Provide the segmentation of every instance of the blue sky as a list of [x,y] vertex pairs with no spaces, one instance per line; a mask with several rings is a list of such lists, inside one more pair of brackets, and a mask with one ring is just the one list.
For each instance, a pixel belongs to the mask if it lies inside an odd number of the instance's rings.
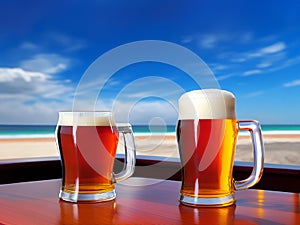
[[[201,1],[88,1],[21,1],[0,1],[0,124],[56,124],[58,110],[71,109],[77,85],[85,71],[99,56],[112,49],[130,42],[145,40],[161,40],[176,43],[196,53],[211,69],[218,81],[221,88],[233,92],[237,99],[237,114],[240,119],[258,119],[264,124],[300,124],[300,106],[299,102],[300,88],[300,2],[291,0],[283,1]],[[96,109],[106,108],[114,110],[118,120],[128,120],[133,123],[162,123],[175,124],[177,117],[176,101],[180,94],[198,87],[184,72],[171,66],[156,62],[146,62],[127,66],[112,76],[99,95]]]

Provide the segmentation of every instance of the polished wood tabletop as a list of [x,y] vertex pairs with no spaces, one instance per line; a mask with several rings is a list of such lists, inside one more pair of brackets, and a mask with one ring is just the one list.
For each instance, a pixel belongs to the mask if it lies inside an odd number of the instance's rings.
[[168,181],[155,179],[139,178],[134,177],[116,185],[117,198],[113,201],[101,203],[85,203],[77,204],[65,202],[58,199],[58,193],[60,186],[60,180],[51,180],[2,185],[0,185],[0,224],[18,225],[35,224],[81,224],[85,225],[92,224],[115,224],[142,225],[153,224],[157,225],[178,224],[276,224],[300,224],[300,193],[289,193],[258,190],[248,190],[240,191],[235,194],[237,201],[235,205],[227,207],[217,208],[195,208],[182,205],[177,201],[181,183],[177,181]]

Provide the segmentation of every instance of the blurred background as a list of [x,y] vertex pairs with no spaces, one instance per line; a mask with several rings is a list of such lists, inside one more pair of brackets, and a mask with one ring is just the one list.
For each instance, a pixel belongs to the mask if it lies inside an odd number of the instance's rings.
[[[86,70],[99,56],[116,47],[130,42],[144,40],[161,40],[176,43],[196,53],[210,68],[219,82],[221,88],[233,92],[237,98],[237,114],[240,119],[258,119],[264,124],[300,124],[300,108],[298,99],[300,95],[300,24],[300,1],[253,1],[249,2],[229,1],[107,1],[100,0],[90,1],[30,1],[13,0],[0,2],[0,123],[5,124],[56,124],[58,111],[71,109],[76,86]],[[153,62],[148,62],[129,66],[117,72],[107,84],[105,98],[112,100],[125,85],[137,79],[150,76],[163,77],[176,83],[186,91],[194,89],[195,85],[183,72],[171,66]],[[164,103],[164,95],[160,93],[160,98],[143,99],[140,103],[141,107],[146,103],[156,105],[142,110],[136,105],[138,113],[132,113],[130,120],[137,123],[148,123],[151,117],[155,117],[156,107]],[[164,114],[166,123],[174,124],[177,118],[173,108],[169,107]],[[146,96],[144,84],[135,85],[134,92]],[[159,80],[153,79],[153,94],[162,89]],[[171,86],[162,90],[166,94],[172,92]],[[144,119],[138,116],[145,112]]]

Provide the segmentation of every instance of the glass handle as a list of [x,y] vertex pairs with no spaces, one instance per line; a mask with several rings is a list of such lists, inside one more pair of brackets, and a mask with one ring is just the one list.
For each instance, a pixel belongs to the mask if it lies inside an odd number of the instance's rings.
[[254,156],[254,164],[253,169],[250,176],[246,179],[239,181],[235,181],[234,183],[236,191],[237,190],[241,190],[249,188],[255,185],[260,179],[262,175],[264,164],[264,146],[261,129],[260,125],[258,121],[240,121],[238,122],[239,130],[246,130],[250,132],[253,146]]
[[124,142],[125,154],[124,162],[124,166],[121,172],[114,174],[114,182],[118,182],[124,180],[128,178],[134,173],[136,160],[136,155],[134,139],[131,125],[127,123],[117,123],[117,128],[119,132],[123,137]]

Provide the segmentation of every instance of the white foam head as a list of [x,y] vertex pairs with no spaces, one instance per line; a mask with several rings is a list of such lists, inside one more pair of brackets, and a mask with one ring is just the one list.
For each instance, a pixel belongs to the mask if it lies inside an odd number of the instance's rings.
[[235,98],[233,94],[229,92],[224,90],[214,89],[205,89],[201,90],[196,90],[183,94],[179,99],[179,120],[194,119],[236,119],[235,108]]
[[98,111],[92,112],[94,111],[86,112],[76,112],[71,111],[67,112],[59,112],[59,116],[58,125],[67,126],[108,126],[115,125],[115,123],[112,118],[112,113],[107,111]]

